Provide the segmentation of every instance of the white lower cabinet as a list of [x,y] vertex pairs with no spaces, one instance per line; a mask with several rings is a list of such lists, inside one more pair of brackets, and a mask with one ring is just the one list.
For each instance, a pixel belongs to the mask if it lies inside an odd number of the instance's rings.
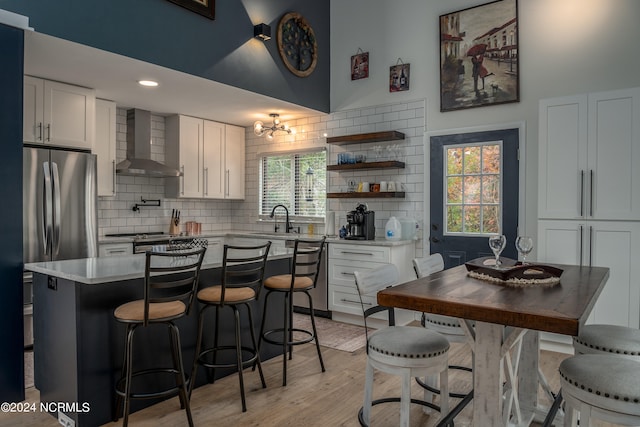
[[640,262],[640,222],[630,221],[582,221],[540,220],[538,234],[538,261],[550,263],[605,267],[610,268],[610,275],[586,323],[610,324],[640,328]]
[[132,243],[128,242],[121,243],[103,243],[99,244],[99,257],[115,256],[130,255],[133,253],[133,247]]
[[[350,243],[345,244],[339,243],[328,243],[328,274],[329,308],[334,318],[344,321],[360,322],[362,318],[362,308],[355,282],[354,272],[372,269],[382,265],[390,263],[395,265],[399,268],[401,282],[415,279],[415,274],[412,265],[412,260],[415,256],[415,244],[390,246]],[[363,297],[363,303],[366,308],[377,305],[376,296],[372,295]],[[398,323],[403,323],[413,319],[411,313],[396,313]],[[380,313],[374,316],[386,319],[386,313]],[[354,317],[343,318],[341,314],[350,315]]]

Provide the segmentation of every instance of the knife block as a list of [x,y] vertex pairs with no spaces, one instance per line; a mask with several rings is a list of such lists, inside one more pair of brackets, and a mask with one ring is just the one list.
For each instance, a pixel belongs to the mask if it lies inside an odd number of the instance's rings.
[[170,223],[169,234],[172,235],[176,235],[180,234],[180,229],[179,224],[175,224],[173,221]]

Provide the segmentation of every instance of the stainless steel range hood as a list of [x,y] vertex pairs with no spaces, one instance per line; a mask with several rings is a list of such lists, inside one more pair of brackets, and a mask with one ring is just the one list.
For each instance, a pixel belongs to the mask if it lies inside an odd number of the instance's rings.
[[138,109],[129,109],[127,112],[127,152],[126,159],[120,162],[116,166],[116,173],[121,175],[136,176],[167,177],[175,177],[184,175],[181,172],[151,159],[151,112]]

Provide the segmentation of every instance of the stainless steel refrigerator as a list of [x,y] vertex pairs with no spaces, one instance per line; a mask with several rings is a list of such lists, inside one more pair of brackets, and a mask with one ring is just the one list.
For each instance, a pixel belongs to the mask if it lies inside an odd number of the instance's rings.
[[[97,175],[95,154],[57,149],[38,148],[25,146],[23,152],[23,258],[25,263],[93,257],[97,257]],[[31,301],[31,274],[24,274],[25,294],[25,314]],[[25,346],[30,345],[28,326],[25,324]],[[25,322],[30,320],[25,317]]]

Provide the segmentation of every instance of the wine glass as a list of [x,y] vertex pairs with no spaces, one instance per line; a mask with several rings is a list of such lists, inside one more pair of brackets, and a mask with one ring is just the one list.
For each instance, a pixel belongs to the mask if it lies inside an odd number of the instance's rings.
[[493,235],[489,237],[489,245],[494,254],[496,258],[495,263],[496,267],[501,265],[501,260],[500,262],[499,257],[506,245],[506,237],[503,235]]
[[528,236],[518,236],[515,242],[516,249],[522,257],[522,265],[526,264],[525,260],[526,256],[532,251],[533,247],[533,239]]

